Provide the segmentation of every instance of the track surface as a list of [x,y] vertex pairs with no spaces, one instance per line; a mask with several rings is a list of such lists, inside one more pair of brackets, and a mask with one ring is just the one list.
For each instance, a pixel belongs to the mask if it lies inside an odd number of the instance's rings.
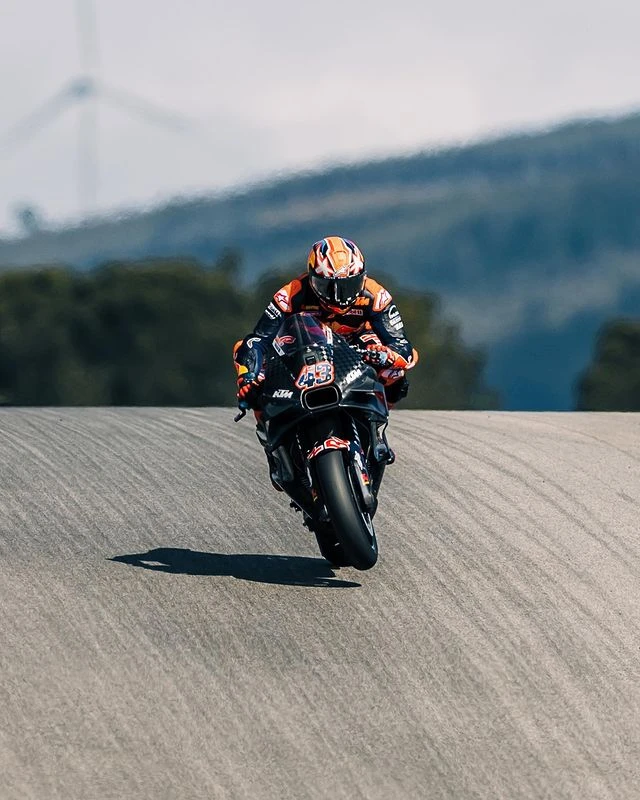
[[233,426],[230,410],[7,410],[0,412],[0,797],[81,800],[112,798],[430,798],[639,798],[640,784],[640,415],[449,413],[397,412],[392,419],[391,441],[399,456],[383,487],[378,524],[382,559],[372,572],[330,571],[284,498],[268,486],[265,466],[249,421]]

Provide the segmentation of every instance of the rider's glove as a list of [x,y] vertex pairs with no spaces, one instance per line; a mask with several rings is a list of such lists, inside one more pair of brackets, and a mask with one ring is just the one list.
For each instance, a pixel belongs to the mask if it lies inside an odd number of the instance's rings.
[[250,408],[255,401],[262,387],[265,378],[264,373],[256,374],[252,372],[246,372],[238,376],[237,383],[238,388],[237,395],[238,403]]
[[364,361],[378,368],[384,367],[393,368],[397,366],[400,368],[406,366],[406,360],[385,345],[379,344],[369,344],[363,356]]

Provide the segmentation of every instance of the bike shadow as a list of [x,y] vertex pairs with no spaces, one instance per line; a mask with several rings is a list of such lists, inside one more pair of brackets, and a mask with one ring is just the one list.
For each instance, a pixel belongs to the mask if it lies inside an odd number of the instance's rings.
[[334,570],[325,559],[308,557],[258,554],[226,554],[203,552],[179,548],[156,548],[146,552],[114,556],[108,560],[150,570],[176,574],[199,576],[226,576],[247,581],[281,585],[326,588],[359,588],[361,584],[351,581],[336,579]]

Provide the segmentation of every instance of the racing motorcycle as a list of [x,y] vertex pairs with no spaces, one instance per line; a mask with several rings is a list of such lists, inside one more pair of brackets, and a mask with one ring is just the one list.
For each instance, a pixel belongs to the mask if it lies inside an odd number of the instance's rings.
[[[348,343],[346,339],[308,313],[297,313],[284,320],[264,360],[265,378],[256,408],[258,412],[257,437],[267,453],[274,488],[287,494],[294,509],[303,513],[303,522],[315,534],[321,554],[335,567],[350,566],[363,571],[374,567],[378,557],[378,547],[373,521],[378,502],[377,497],[385,467],[395,459],[386,439],[388,411],[384,388],[373,368],[362,361],[363,349]],[[243,406],[234,421],[239,421],[247,413]]]

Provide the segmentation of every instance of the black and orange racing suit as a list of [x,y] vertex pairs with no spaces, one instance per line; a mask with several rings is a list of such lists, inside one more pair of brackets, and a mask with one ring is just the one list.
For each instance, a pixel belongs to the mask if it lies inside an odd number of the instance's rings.
[[257,376],[261,374],[264,354],[277,333],[284,318],[291,313],[307,312],[312,314],[350,342],[364,347],[381,345],[389,349],[395,357],[381,368],[376,367],[380,381],[384,384],[388,402],[391,406],[407,394],[408,383],[405,373],[417,363],[418,355],[405,335],[403,324],[400,314],[389,292],[372,278],[366,278],[364,288],[354,303],[348,310],[336,312],[322,306],[310,285],[306,272],[277,291],[258,321],[252,333],[234,346],[234,361],[238,373],[249,371]]

